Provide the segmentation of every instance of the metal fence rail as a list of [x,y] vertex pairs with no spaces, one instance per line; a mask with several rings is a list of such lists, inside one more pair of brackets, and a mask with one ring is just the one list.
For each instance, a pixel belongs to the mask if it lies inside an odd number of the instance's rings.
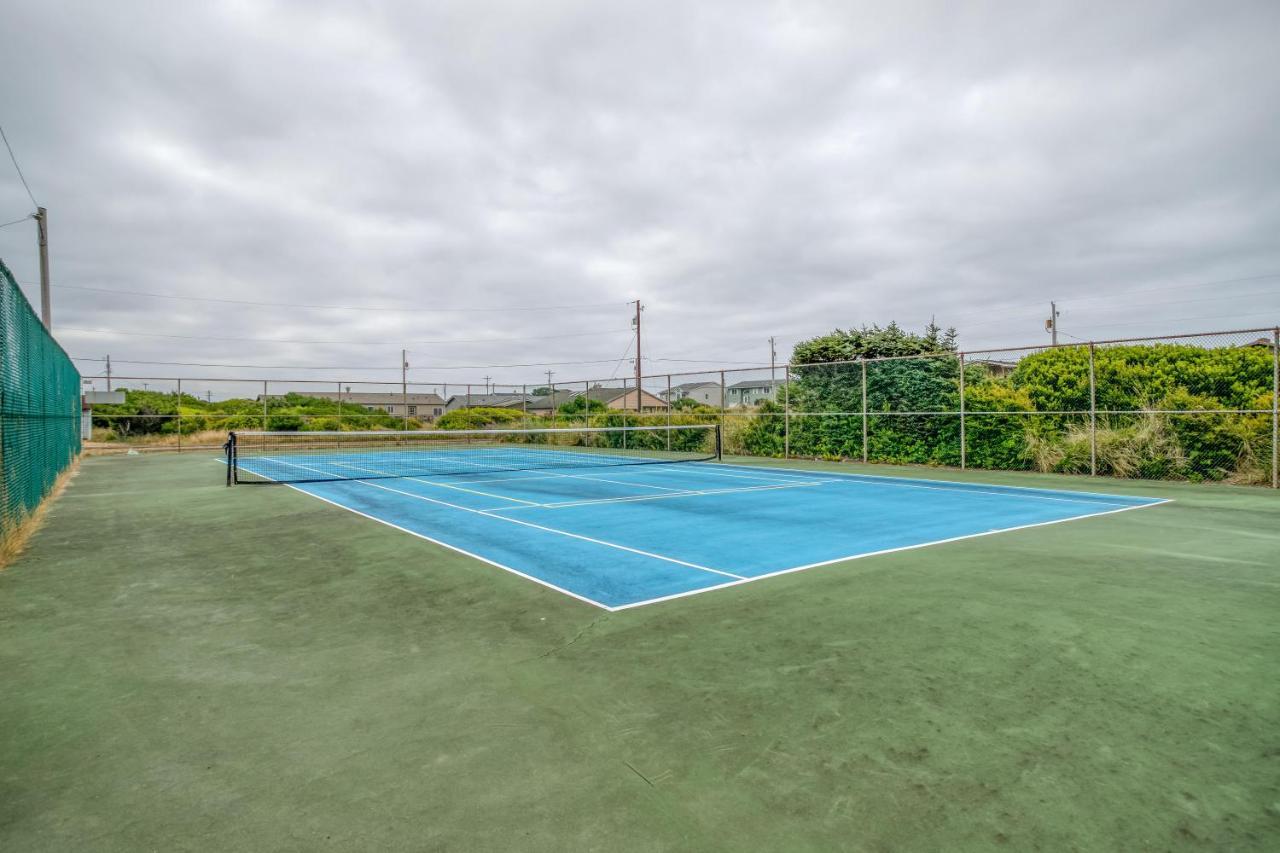
[[[634,378],[484,385],[415,379],[363,382],[273,379],[113,377],[118,384],[160,392],[149,410],[95,412],[94,423],[113,441],[164,447],[195,443],[199,435],[231,429],[396,428],[432,425],[441,410],[487,408],[475,417],[502,425],[622,426],[640,424],[719,423],[727,454],[1072,473],[1098,476],[1226,482],[1280,487],[1280,327],[1228,331],[862,359],[650,375]],[[287,395],[318,392],[337,404],[325,410],[303,411],[283,405]],[[233,412],[202,411],[195,403],[211,396],[244,398],[245,405]],[[369,411],[360,395],[374,393],[402,404],[393,411]],[[449,402],[412,411],[413,401],[431,393]]]

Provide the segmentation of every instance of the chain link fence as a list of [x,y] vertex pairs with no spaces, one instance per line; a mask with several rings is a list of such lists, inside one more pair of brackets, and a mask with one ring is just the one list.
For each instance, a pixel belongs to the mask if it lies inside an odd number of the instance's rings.
[[1280,371],[1280,329],[1265,328],[1172,336],[666,374],[632,377],[514,384],[401,381],[374,382],[116,377],[117,387],[128,386],[128,406],[101,406],[93,412],[95,448],[217,446],[229,429],[383,429],[720,424],[727,455],[819,459],[1278,486]]
[[69,357],[49,335],[6,266],[0,262],[0,550],[15,539],[19,527],[31,515],[53,487],[59,475],[73,462],[80,450],[80,376]]

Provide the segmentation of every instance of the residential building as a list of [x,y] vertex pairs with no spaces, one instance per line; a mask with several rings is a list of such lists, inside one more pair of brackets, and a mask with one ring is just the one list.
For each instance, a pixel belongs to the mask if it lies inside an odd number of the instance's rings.
[[526,400],[530,400],[534,398],[520,393],[487,393],[476,392],[468,394],[459,394],[451,396],[446,405],[446,411],[453,411],[465,408],[505,408],[522,409]]
[[[575,395],[575,398],[584,395],[589,399],[602,403],[610,410],[637,411],[637,391],[633,388],[620,388],[595,385]],[[640,390],[639,402],[641,413],[665,412],[669,406],[664,400],[646,391]]]
[[[670,403],[685,399],[691,399],[701,404],[719,407],[721,403],[721,386],[719,382],[701,381],[697,382],[688,382],[673,386],[670,390]],[[664,391],[660,393],[664,398],[668,396],[668,392]]]
[[767,378],[740,381],[728,386],[725,390],[725,407],[749,407],[757,405],[766,400],[775,400],[779,389],[785,384],[784,380]]
[[[335,391],[290,391],[292,395],[339,402],[345,405],[357,406],[369,411],[379,411],[398,417],[406,416],[424,422],[432,421],[444,413],[446,404],[439,395],[432,393],[410,393],[406,395],[399,392],[341,392]],[[266,399],[281,399],[287,395],[279,394],[268,394]],[[263,399],[263,395],[258,395],[259,402]]]

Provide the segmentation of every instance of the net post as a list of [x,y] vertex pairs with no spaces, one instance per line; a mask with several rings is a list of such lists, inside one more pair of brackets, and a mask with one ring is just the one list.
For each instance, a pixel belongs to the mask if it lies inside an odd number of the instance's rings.
[[788,363],[784,368],[784,459],[790,459],[790,427],[791,417],[790,394],[791,381],[790,364]]
[[1273,489],[1280,489],[1280,326],[1272,331],[1273,368],[1272,425],[1272,441],[1271,484]]
[[668,428],[666,438],[667,452],[671,450],[672,403],[672,387],[671,374],[666,374],[666,381],[667,388],[666,399],[666,425]]
[[868,463],[868,423],[866,359],[864,355],[860,360],[861,370],[861,409],[862,431],[862,464]]
[[966,413],[965,390],[965,352],[959,352],[959,386],[960,408],[960,470],[966,470]]
[[236,481],[236,474],[235,470],[236,456],[235,452],[236,444],[236,432],[231,430],[224,448],[226,455],[227,474],[226,479],[226,486],[230,488]]
[[1088,357],[1088,366],[1090,401],[1090,476],[1096,476],[1097,472],[1097,418],[1096,395],[1095,346],[1092,340],[1089,344]]
[[269,429],[268,424],[268,402],[267,398],[268,392],[268,380],[263,380],[263,400],[262,409],[263,431],[267,431]]
[[181,454],[182,448],[182,413],[181,409],[182,401],[182,383],[181,378],[177,378],[177,385],[177,452]]

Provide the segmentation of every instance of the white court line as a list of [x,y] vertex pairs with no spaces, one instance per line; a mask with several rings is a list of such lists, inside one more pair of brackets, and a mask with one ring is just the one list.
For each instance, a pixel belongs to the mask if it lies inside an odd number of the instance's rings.
[[[1155,502],[1146,505],[1153,505],[1173,499],[1154,499],[1136,495],[1114,494],[1030,486],[1006,485],[989,483],[941,480],[932,478],[898,477],[887,475],[813,469],[785,468],[787,472],[798,474],[811,474],[815,476],[829,476],[899,486],[921,488],[917,483],[931,483],[957,491],[968,491],[981,492],[973,487],[988,487],[992,489],[1011,490],[1019,492],[1050,492],[1097,497],[1111,501],[1136,499]],[[706,466],[724,467],[746,471],[773,470],[774,468],[718,462],[695,462],[700,469]],[[1003,494],[1003,492],[992,492],[992,494]]]
[[610,612],[616,608],[600,602],[552,583],[446,542],[396,524],[388,520],[368,514],[354,508],[306,490],[295,484],[284,481],[279,481],[262,474],[256,474],[307,496],[402,532],[440,546],[452,551],[477,560],[583,602]]
[[1171,503],[1173,499],[1160,499],[1152,503],[1128,506],[1060,519],[1014,526],[874,551],[849,555],[803,565],[791,567],[716,585],[624,604],[610,608],[614,612],[686,597],[710,591],[723,589],[773,577],[839,563],[956,542],[964,540],[1075,521],[1139,509],[1144,509],[1166,503]]
[[801,483],[705,490],[690,490],[671,494],[651,495],[637,495],[612,498],[590,499],[554,503],[538,504],[531,506],[500,507],[487,510],[491,512],[505,512],[532,509],[555,509],[602,504],[664,500],[668,499],[744,493],[784,489],[805,488],[822,485],[828,481],[816,481],[809,483]]
[[[1154,499],[1148,502],[1059,519],[1014,526],[875,551],[854,554],[778,570],[751,577],[745,577],[664,557],[537,525],[408,493],[403,494],[429,502],[601,544],[731,577],[732,581],[678,593],[612,606],[601,603],[510,567],[441,541],[312,493],[289,483],[283,483],[295,490],[340,508],[481,561],[610,612],[616,612],[682,598],[796,572],[859,559],[918,549],[1004,533],[1064,523],[1172,503],[1173,499]],[[896,480],[877,476],[814,471],[814,475],[829,474],[848,477],[864,477],[873,481]],[[351,481],[378,488],[388,488],[364,481]],[[1009,486],[1004,488],[1027,490],[1034,487]],[[1104,493],[1083,493],[1106,497]],[[927,480],[944,485],[947,481]],[[293,466],[314,470],[305,466]]]
[[[824,472],[814,471],[815,476],[828,474],[847,479],[827,481],[831,482],[847,482],[860,485],[892,485],[898,487],[972,494],[978,494],[1096,505],[1106,503],[1115,504],[1117,498],[1128,499],[1132,496],[1109,496],[1099,493],[1057,491],[1061,494],[1077,494],[1108,498],[1107,502],[1085,498],[1053,497],[1048,495],[1019,493],[1014,495],[1003,491],[990,491],[975,487],[988,486],[994,489],[1017,489],[1023,492],[1056,490],[1039,490],[1032,487],[1010,486],[996,486],[991,484],[969,483],[932,480],[914,480],[910,482],[903,482],[906,478],[883,477],[878,475],[865,475],[847,472]],[[939,484],[937,485],[920,485],[921,482]]]
[[[775,483],[796,482],[809,482],[820,476],[825,472],[812,472],[815,476],[808,477],[790,476],[784,475],[756,476],[736,474],[708,470],[709,467],[722,467],[724,463],[705,462],[707,463],[696,463],[696,470],[701,474],[723,477],[771,482]],[[652,468],[658,468],[665,473],[677,473],[683,468],[679,467],[675,468],[661,466],[648,466]],[[754,470],[747,466],[736,466],[735,470]],[[679,463],[683,466],[690,463]]]
[[[422,477],[406,477],[402,479],[409,479],[430,485],[508,501],[531,506],[541,506],[541,504],[505,495],[467,488],[455,484],[440,482]],[[393,478],[397,475],[388,472],[345,463],[336,462],[328,463],[369,473],[384,475]]]
[[[366,480],[345,480],[348,482],[372,488],[380,489],[412,498],[462,511],[588,542],[715,574],[736,579],[744,579],[743,576],[666,556],[570,532],[496,514],[491,511],[470,508],[421,495],[393,488]],[[327,473],[322,470],[294,463],[280,463],[320,473]]]

